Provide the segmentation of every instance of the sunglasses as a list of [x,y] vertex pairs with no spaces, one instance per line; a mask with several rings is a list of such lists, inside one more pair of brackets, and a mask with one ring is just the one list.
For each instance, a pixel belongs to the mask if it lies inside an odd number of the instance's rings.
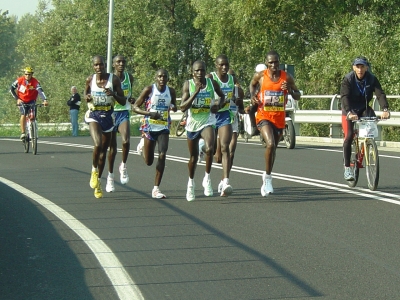
[[30,74],[25,73],[24,75],[32,76],[32,73],[28,73]]

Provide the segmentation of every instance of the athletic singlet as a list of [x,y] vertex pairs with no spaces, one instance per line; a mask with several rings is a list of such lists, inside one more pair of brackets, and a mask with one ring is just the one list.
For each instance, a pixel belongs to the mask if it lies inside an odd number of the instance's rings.
[[124,72],[124,79],[121,83],[121,87],[123,91],[124,94],[124,98],[125,96],[127,100],[125,105],[120,105],[117,101],[114,106],[114,111],[118,111],[131,110],[131,103],[128,101],[132,94],[132,86],[128,72]]
[[146,111],[151,112],[158,112],[162,117],[157,120],[152,119],[147,115],[142,119],[141,130],[154,132],[155,131],[161,131],[167,129],[169,129],[171,122],[169,111],[171,102],[171,97],[169,88],[167,85],[164,92],[160,92],[157,88],[155,83],[152,86],[152,91],[148,98],[145,101],[145,105]]
[[[88,103],[89,109],[91,105],[92,106],[96,107],[97,106],[113,106],[114,104],[114,97],[112,96],[107,96],[105,92],[103,87],[98,87],[96,81],[96,74],[94,74],[92,79],[91,86],[91,95],[93,100],[92,101]],[[107,83],[105,87],[106,88],[108,88],[113,91],[113,83],[112,85],[113,74],[110,73],[109,76]]]
[[211,76],[212,75],[214,80],[218,83],[221,88],[221,89],[225,96],[225,103],[223,107],[219,110],[217,111],[220,112],[225,111],[230,109],[230,105],[233,101],[234,80],[233,76],[227,73],[228,77],[228,82],[222,82],[219,78],[216,72],[211,72]]
[[[199,131],[208,126],[215,125],[216,123],[215,114],[210,112],[210,106],[214,105],[215,99],[215,91],[212,82],[210,78],[206,78],[206,87],[200,90],[188,111],[187,123],[185,129],[190,132],[195,132]],[[189,91],[190,95],[194,94],[196,88],[193,78],[189,82]]]
[[274,82],[271,80],[268,74],[268,70],[264,70],[263,82],[260,91],[260,102],[261,102],[258,106],[256,117],[256,124],[263,120],[267,120],[274,124],[279,130],[285,128],[285,107],[287,100],[287,91],[283,91],[281,88],[282,83],[286,81],[287,75],[285,71],[280,70],[280,77],[278,81]]

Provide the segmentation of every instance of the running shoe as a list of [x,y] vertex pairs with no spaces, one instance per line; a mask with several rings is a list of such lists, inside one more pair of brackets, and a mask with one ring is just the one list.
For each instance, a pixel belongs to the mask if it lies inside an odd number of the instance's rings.
[[223,184],[223,185],[220,196],[222,197],[226,197],[231,195],[233,191],[233,189],[231,185],[224,183]]
[[103,193],[101,185],[101,182],[99,181],[97,186],[94,190],[94,194],[95,198],[101,198],[103,197]]
[[152,198],[159,199],[164,199],[167,197],[163,194],[162,194],[160,190],[158,189],[160,188],[153,188],[152,193]]
[[223,180],[221,180],[218,186],[218,193],[221,193],[222,192],[223,184]]
[[23,142],[24,141],[26,136],[25,133],[21,133],[20,138]]
[[186,197],[187,201],[191,201],[195,200],[195,185],[193,182],[193,185],[189,185],[188,183]]
[[267,175],[264,173],[262,177],[263,181],[263,184],[261,188],[261,195],[264,197],[268,196],[271,192],[272,194],[274,190],[273,191],[272,181],[272,177]]
[[129,176],[127,172],[127,168],[125,167],[124,166],[122,162],[119,167],[120,176],[120,180],[121,184],[125,184],[124,185],[128,183],[129,181]]
[[207,177],[204,177],[203,180],[202,184],[204,188],[204,195],[208,197],[209,196],[213,196],[213,191],[211,181],[211,179],[207,179]]
[[354,177],[353,170],[349,167],[345,167],[344,175],[344,179],[347,181],[354,181]]
[[97,170],[93,170],[91,173],[90,183],[90,187],[94,189],[95,188],[96,188],[99,182],[98,177],[98,172]]
[[109,174],[107,178],[106,191],[106,192],[111,193],[109,192],[113,192],[115,191],[114,180],[114,174]]

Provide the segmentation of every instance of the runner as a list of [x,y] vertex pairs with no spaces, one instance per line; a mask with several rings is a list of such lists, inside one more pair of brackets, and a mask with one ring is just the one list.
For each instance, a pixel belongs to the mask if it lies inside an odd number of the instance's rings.
[[[267,53],[266,59],[267,69],[254,75],[251,81],[250,86],[251,101],[253,105],[257,107],[256,122],[259,129],[266,143],[265,158],[265,171],[262,176],[263,183],[261,189],[261,195],[265,197],[273,193],[272,178],[271,174],[275,159],[277,146],[281,138],[285,124],[285,107],[289,93],[295,100],[299,100],[301,96],[300,92],[295,84],[293,77],[288,73],[279,69],[279,54],[275,51],[271,51]],[[260,93],[258,97],[258,85],[260,88]]]
[[90,187],[94,189],[94,196],[102,199],[103,195],[101,184],[101,178],[104,168],[107,149],[110,143],[111,135],[114,125],[112,116],[114,103],[114,98],[120,105],[125,105],[126,101],[121,88],[121,83],[118,77],[110,73],[106,73],[105,68],[105,62],[102,56],[97,55],[93,59],[93,65],[95,74],[89,76],[86,81],[84,96],[89,108],[85,115],[85,122],[89,124],[89,130],[94,143],[92,159],[92,169],[90,183]]
[[[233,96],[230,102],[230,111],[233,116],[232,131],[232,138],[229,145],[230,158],[230,162],[229,166],[232,170],[233,161],[236,148],[239,131],[239,113],[244,114],[245,113],[243,104],[244,92],[239,83],[236,83],[234,89]],[[222,159],[221,146],[219,137],[217,137],[217,147],[215,157],[217,163],[221,163]],[[222,177],[222,179],[218,186],[218,192],[221,193],[222,191],[224,182]],[[230,74],[236,82],[236,75],[233,69],[229,69],[228,74]]]
[[[223,179],[218,189],[221,197],[231,195],[233,191],[232,187],[229,183],[229,175],[231,167],[230,164],[231,159],[230,156],[230,148],[229,146],[232,139],[232,122],[234,118],[234,114],[230,110],[230,103],[233,102],[233,95],[235,83],[234,77],[228,73],[229,69],[229,61],[227,55],[219,55],[215,60],[216,72],[212,72],[205,77],[208,78],[213,78],[219,85],[222,91],[225,95],[225,102],[223,106],[216,114],[216,129],[218,138],[216,138],[215,145],[219,144],[219,148],[221,153],[221,160],[223,171]],[[216,145],[214,149],[218,149]]]
[[[145,163],[149,166],[153,165],[154,157],[154,151],[157,142],[158,145],[158,159],[156,167],[155,183],[152,192],[152,198],[160,199],[167,198],[159,189],[165,167],[166,155],[168,148],[170,128],[171,125],[170,110],[177,111],[176,100],[176,94],[175,90],[167,85],[169,78],[168,72],[164,69],[161,69],[156,72],[155,80],[157,81],[152,85],[144,88],[137,100],[133,105],[133,109],[136,113],[144,115],[141,126],[142,136],[144,136],[143,151],[143,156]],[[145,111],[140,108],[144,103]]]
[[[203,137],[205,145],[205,158],[206,168],[205,175],[203,179],[204,196],[213,196],[213,191],[211,183],[210,174],[213,159],[215,136],[215,123],[216,125],[215,113],[221,108],[225,101],[225,96],[217,83],[211,78],[206,78],[206,64],[202,61],[195,61],[192,66],[193,79],[184,82],[181,101],[181,108],[182,112],[188,111],[186,127],[188,145],[190,156],[188,164],[189,174],[186,197],[187,201],[191,201],[195,200],[195,188],[194,177],[199,155],[199,139]],[[215,100],[215,93],[220,97],[219,101]]]
[[113,63],[114,75],[120,79],[121,83],[121,88],[127,100],[124,106],[117,103],[115,103],[114,110],[114,129],[111,136],[110,149],[108,156],[108,167],[109,171],[107,177],[106,192],[115,192],[114,177],[114,164],[117,151],[117,132],[120,132],[122,143],[122,161],[120,165],[119,164],[120,179],[121,184],[127,184],[129,181],[129,176],[127,170],[126,164],[130,148],[130,115],[131,105],[135,100],[132,96],[133,75],[125,71],[126,63],[125,57],[121,55],[114,56]]

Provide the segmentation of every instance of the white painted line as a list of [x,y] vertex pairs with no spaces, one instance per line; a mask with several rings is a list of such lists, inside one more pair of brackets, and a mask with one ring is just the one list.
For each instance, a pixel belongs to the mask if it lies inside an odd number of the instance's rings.
[[99,262],[102,268],[108,277],[116,292],[120,300],[144,300],[144,298],[136,284],[133,281],[121,263],[109,247],[93,232],[82,223],[60,207],[47,199],[17,184],[2,177],[0,177],[0,181],[8,186],[30,198],[51,212],[79,236],[91,250]]

